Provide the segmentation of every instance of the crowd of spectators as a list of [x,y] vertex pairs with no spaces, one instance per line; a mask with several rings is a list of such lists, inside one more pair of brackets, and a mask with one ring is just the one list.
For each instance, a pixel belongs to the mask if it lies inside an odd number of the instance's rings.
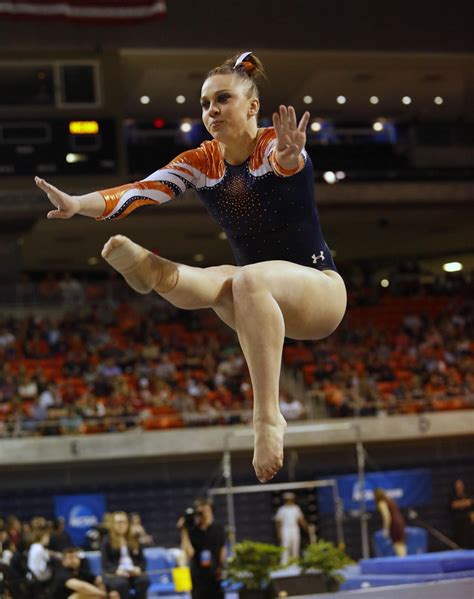
[[[53,522],[47,521],[44,517],[36,516],[22,523],[15,515],[10,515],[4,520],[0,518],[0,593],[14,599],[35,598],[60,599],[71,596],[74,590],[81,597],[109,597],[113,599],[129,598],[129,582],[133,579],[137,599],[146,597],[146,589],[149,584],[144,572],[143,548],[154,545],[153,539],[145,530],[138,513],[126,514],[122,512],[105,512],[102,522],[88,530],[85,545],[80,547],[74,546],[73,540],[65,529],[64,519],[59,518]],[[91,572],[84,549],[101,551],[102,577]],[[114,560],[116,552],[120,559]],[[124,572],[129,564],[126,577]]]
[[[0,319],[0,436],[109,432],[248,422],[251,418],[252,392],[248,372],[235,335],[210,311],[184,311],[175,309],[154,294],[144,297],[131,294],[121,279],[113,277],[107,282],[85,284],[69,275],[59,280],[49,274],[36,285],[25,279],[21,282],[23,296],[40,300],[35,307]],[[310,417],[322,406],[330,416],[373,415],[474,407],[474,322],[473,303],[466,287],[459,286],[459,279],[455,286],[438,287],[435,294],[409,284],[407,293],[376,292],[361,288],[350,292],[348,314],[337,332],[326,340],[306,342],[286,341],[283,364],[297,379],[302,373],[304,381],[300,396],[282,392],[280,407],[289,421]]]

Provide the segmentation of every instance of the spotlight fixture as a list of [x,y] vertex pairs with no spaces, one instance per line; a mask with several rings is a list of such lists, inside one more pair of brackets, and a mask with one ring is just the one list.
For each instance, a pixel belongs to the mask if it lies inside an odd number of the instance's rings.
[[375,105],[379,103],[379,99],[378,96],[372,95],[369,100],[371,104]]
[[143,104],[149,104],[150,102],[150,97],[146,95],[140,97],[140,102]]
[[337,182],[337,178],[335,173],[332,171],[325,171],[323,175],[323,179],[324,179],[326,183],[331,184],[331,185]]
[[313,132],[317,132],[321,130],[321,123],[317,121],[315,121],[311,123],[310,128]]
[[454,262],[448,262],[444,264],[443,265],[443,270],[446,272],[457,272],[462,270],[463,268],[463,264],[457,261],[452,261]]
[[312,96],[308,95],[305,95],[303,98],[303,102],[306,104],[310,104],[314,101],[313,100]]
[[390,287],[389,286],[390,283],[389,280],[385,278],[380,281],[380,285],[384,288]]
[[186,97],[184,95],[180,94],[181,95],[176,96],[176,102],[179,104],[184,104],[186,100]]
[[375,121],[372,126],[374,131],[379,132],[383,130],[384,128],[384,126],[382,122],[380,121]]
[[405,105],[410,105],[412,102],[412,98],[409,96],[404,96],[402,99],[402,103]]
[[183,122],[180,126],[180,130],[185,133],[187,133],[191,131],[192,127],[191,123],[187,122]]
[[436,96],[434,99],[434,103],[437,105],[442,105],[444,103],[444,99],[440,96]]
[[344,95],[339,95],[337,98],[337,103],[342,105],[346,103],[347,99]]

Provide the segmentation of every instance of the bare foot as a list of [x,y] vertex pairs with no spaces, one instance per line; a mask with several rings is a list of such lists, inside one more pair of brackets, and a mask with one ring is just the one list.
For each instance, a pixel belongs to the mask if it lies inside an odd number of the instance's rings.
[[117,235],[110,238],[105,245],[102,251],[102,257],[116,270],[122,275],[130,286],[136,291],[142,294],[146,294],[152,291],[160,274],[159,263],[154,261],[154,255],[149,251],[133,242],[125,236]]
[[283,465],[283,442],[287,424],[283,416],[279,413],[279,418],[277,422],[273,423],[261,421],[254,423],[255,434],[255,438],[253,464],[258,480],[263,483],[267,482],[273,478]]

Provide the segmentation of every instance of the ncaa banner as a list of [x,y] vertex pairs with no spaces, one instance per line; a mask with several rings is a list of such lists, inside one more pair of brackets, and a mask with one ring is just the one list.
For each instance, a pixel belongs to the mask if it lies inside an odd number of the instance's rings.
[[101,522],[105,509],[105,498],[103,494],[90,494],[86,495],[71,495],[55,496],[54,501],[56,517],[62,517],[65,521],[65,529],[70,535],[75,545],[83,545],[87,531]]
[[0,0],[0,15],[22,18],[62,18],[74,21],[93,21],[106,23],[121,22],[135,22],[139,20],[147,20],[164,16],[166,12],[166,0],[72,0],[67,1],[61,0],[12,0],[8,1]]
[[[432,482],[431,469],[415,469],[413,470],[404,470],[367,473],[365,477],[365,487],[363,491],[360,487],[357,475],[353,474],[333,477],[329,476],[324,478],[332,478],[336,480],[339,494],[345,511],[355,511],[360,509],[360,502],[362,498],[362,492],[364,492],[367,510],[372,511],[376,509],[374,498],[374,492],[376,488],[382,488],[390,498],[394,499],[399,506],[403,508],[428,504],[432,502]],[[331,487],[323,487],[318,490],[319,509],[321,513],[334,513],[334,504]]]

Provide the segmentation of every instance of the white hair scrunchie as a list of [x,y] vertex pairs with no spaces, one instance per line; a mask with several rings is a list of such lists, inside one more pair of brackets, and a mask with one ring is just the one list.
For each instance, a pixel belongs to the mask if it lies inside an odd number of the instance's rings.
[[250,50],[249,52],[245,52],[240,55],[237,59],[233,67],[234,70],[249,56],[253,53]]

